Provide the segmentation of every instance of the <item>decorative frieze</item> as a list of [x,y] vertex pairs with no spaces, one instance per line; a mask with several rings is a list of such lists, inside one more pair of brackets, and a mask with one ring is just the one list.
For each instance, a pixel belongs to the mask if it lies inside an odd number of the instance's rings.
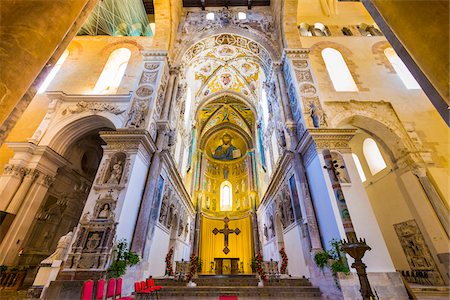
[[125,110],[121,109],[121,108],[114,104],[99,102],[89,102],[81,101],[76,104],[77,105],[67,107],[62,111],[62,115],[80,113],[88,111],[95,113],[102,112],[104,111],[112,113],[116,115],[118,115],[122,114]]

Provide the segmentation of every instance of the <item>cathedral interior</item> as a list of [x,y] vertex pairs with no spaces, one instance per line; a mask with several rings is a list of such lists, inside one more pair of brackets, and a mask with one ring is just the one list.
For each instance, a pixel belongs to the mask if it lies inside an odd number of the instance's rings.
[[160,299],[216,299],[227,295],[250,299],[448,299],[450,253],[449,192],[449,1],[339,0],[90,0],[48,1],[8,0],[0,2],[0,239],[0,299],[78,299],[85,296],[86,282],[121,277],[122,295],[147,300],[151,296],[135,289],[135,283],[152,277],[161,286]]

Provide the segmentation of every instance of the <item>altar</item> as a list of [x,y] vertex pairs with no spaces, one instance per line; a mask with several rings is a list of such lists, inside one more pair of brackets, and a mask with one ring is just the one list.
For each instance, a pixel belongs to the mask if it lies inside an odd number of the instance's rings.
[[239,258],[214,258],[215,268],[215,274],[238,274],[239,272]]

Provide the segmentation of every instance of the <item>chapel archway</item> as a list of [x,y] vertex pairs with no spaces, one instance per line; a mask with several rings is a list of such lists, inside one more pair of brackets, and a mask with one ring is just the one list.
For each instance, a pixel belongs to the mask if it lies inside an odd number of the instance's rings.
[[[54,181],[43,198],[42,204],[34,217],[27,236],[22,248],[22,253],[18,261],[18,265],[37,266],[55,250],[59,239],[77,226],[89,192],[93,182],[103,155],[102,146],[106,144],[99,136],[99,131],[116,130],[111,122],[102,117],[95,116],[88,118],[83,118],[70,123],[62,130],[54,135],[50,144],[60,151],[60,155],[69,163],[59,169]],[[88,120],[92,121],[91,126],[79,126]],[[69,142],[67,136],[72,138]]]
[[202,272],[229,273],[251,273],[251,261],[258,250],[258,237],[254,230],[257,226],[255,214],[259,199],[257,190],[259,173],[264,172],[261,163],[261,153],[256,150],[258,143],[258,123],[262,117],[261,97],[265,87],[264,83],[272,64],[272,54],[258,43],[248,38],[228,33],[221,33],[206,38],[190,46],[182,57],[187,93],[185,101],[182,105],[180,123],[180,135],[189,139],[188,157],[183,159],[187,164],[185,179],[191,191],[196,206],[200,213],[201,225],[198,249],[194,249],[194,253],[198,254],[203,264]]

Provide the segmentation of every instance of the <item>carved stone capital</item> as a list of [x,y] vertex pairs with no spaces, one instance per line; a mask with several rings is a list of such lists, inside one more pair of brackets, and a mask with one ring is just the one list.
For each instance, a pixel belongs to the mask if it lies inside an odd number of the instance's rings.
[[44,187],[48,188],[52,185],[55,180],[55,177],[50,175],[44,174],[43,173],[41,177],[40,175],[40,179],[39,183],[43,185]]
[[38,170],[34,169],[25,169],[24,175],[25,175],[24,179],[31,181],[33,181],[39,176],[40,172]]
[[128,153],[135,153],[141,150],[149,155],[150,155],[156,151],[156,146],[150,135],[148,131],[144,129],[119,129],[115,131],[110,131],[100,132],[101,137],[107,144],[105,147],[105,151],[120,151]]
[[12,164],[8,164],[4,166],[4,171],[3,175],[15,176],[21,178],[25,175],[26,170],[22,167],[17,165]]
[[313,148],[317,151],[327,148],[328,149],[334,149],[340,152],[349,152],[351,151],[349,143],[355,134],[357,130],[355,129],[308,129],[304,133],[299,142],[296,150],[304,156],[305,156],[312,151],[311,148]]

